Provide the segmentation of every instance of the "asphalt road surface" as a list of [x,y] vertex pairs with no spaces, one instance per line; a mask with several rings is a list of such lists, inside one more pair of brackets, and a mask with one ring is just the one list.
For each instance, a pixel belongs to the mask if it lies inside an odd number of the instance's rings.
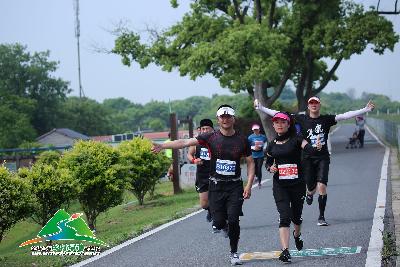
[[[330,225],[326,227],[317,226],[318,210],[317,194],[314,198],[314,203],[310,206],[304,203],[302,235],[305,249],[333,248],[342,247],[361,247],[361,252],[356,254],[313,257],[300,257],[292,258],[292,266],[365,266],[378,190],[379,181],[385,149],[366,131],[364,149],[345,149],[354,128],[354,125],[343,125],[331,136],[332,150],[328,190],[328,198],[325,218]],[[222,234],[212,234],[211,225],[205,221],[205,211],[200,213],[153,234],[139,241],[124,247],[112,253],[87,264],[84,266],[217,266],[229,266],[229,240],[224,238]],[[241,238],[239,242],[239,253],[272,251],[280,249],[278,230],[278,215],[272,194],[271,185],[271,176],[265,172],[263,179],[270,179],[259,189],[254,187],[251,199],[246,201],[244,205],[244,215],[241,219]],[[281,262],[276,259],[246,261],[243,266],[282,266]],[[290,249],[294,249],[294,242],[291,236]]]

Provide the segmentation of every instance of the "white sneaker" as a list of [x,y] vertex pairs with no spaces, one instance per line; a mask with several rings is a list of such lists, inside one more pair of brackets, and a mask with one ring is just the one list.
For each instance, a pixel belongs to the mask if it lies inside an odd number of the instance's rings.
[[238,265],[242,265],[242,263],[237,253],[231,253],[230,257],[230,261],[232,266]]
[[218,229],[213,225],[212,226],[212,233],[217,234],[215,233],[219,233],[222,231]]

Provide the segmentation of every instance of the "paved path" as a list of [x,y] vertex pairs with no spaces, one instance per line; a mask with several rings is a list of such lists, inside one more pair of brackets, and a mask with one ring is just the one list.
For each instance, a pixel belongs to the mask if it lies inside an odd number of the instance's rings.
[[[364,149],[344,149],[348,139],[354,127],[350,125],[343,125],[331,136],[332,144],[331,169],[329,179],[326,219],[331,225],[327,227],[320,227],[316,225],[318,214],[318,202],[316,197],[312,206],[304,206],[303,236],[306,248],[319,248],[354,247],[361,246],[361,252],[357,254],[332,256],[293,258],[292,266],[365,266],[373,222],[383,159],[386,150],[367,132],[365,137],[366,143]],[[205,213],[201,212],[171,226],[87,264],[86,266],[228,266],[229,241],[220,234],[212,234],[210,230],[210,224],[205,222]],[[269,251],[279,249],[278,224],[278,215],[272,195],[271,181],[267,181],[261,189],[254,188],[252,199],[245,201],[244,208],[245,215],[241,220],[241,239],[239,245],[239,252]],[[261,260],[263,261],[247,262],[244,266],[283,266],[278,260]],[[291,238],[291,250],[295,246]],[[400,190],[400,177],[398,177],[398,187]],[[264,178],[271,179],[270,175],[266,174]],[[400,201],[400,192],[397,197]]]

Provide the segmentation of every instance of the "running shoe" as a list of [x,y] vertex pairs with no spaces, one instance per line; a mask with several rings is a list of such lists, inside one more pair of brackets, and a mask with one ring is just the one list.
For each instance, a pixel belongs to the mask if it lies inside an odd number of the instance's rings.
[[317,225],[320,226],[328,226],[329,225],[326,221],[324,217],[320,216],[322,217],[319,217]]
[[295,235],[295,231],[293,229],[293,236],[295,241],[295,245],[297,249],[298,251],[299,249],[299,251],[303,249],[303,240],[301,238],[301,232],[300,234],[297,238]]
[[220,233],[221,230],[216,228],[213,224],[212,229],[212,233],[217,234],[215,233]]
[[261,189],[261,183],[258,183],[258,188]]
[[287,248],[283,250],[282,251],[279,256],[279,260],[283,262],[284,263],[291,263],[291,256],[289,252],[288,248]]
[[206,218],[207,222],[211,222],[212,220],[211,214],[209,209],[208,211],[207,209],[207,213]]
[[242,263],[240,259],[239,258],[238,254],[235,252],[236,253],[231,253],[230,258],[230,262],[232,266],[238,265],[242,265]]
[[307,193],[306,198],[306,202],[309,206],[310,205],[313,203],[313,195],[308,195]]

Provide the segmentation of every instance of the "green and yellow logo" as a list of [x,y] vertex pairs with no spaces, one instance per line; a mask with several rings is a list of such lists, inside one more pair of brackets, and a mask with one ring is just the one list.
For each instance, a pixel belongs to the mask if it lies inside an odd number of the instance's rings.
[[20,244],[19,247],[23,247],[29,245],[44,241],[76,240],[81,241],[87,241],[95,244],[104,246],[108,246],[107,244],[100,240],[96,238],[86,223],[81,217],[82,213],[75,213],[71,215],[64,210],[60,208],[56,213],[47,223],[41,230],[38,234],[36,238],[26,241]]

